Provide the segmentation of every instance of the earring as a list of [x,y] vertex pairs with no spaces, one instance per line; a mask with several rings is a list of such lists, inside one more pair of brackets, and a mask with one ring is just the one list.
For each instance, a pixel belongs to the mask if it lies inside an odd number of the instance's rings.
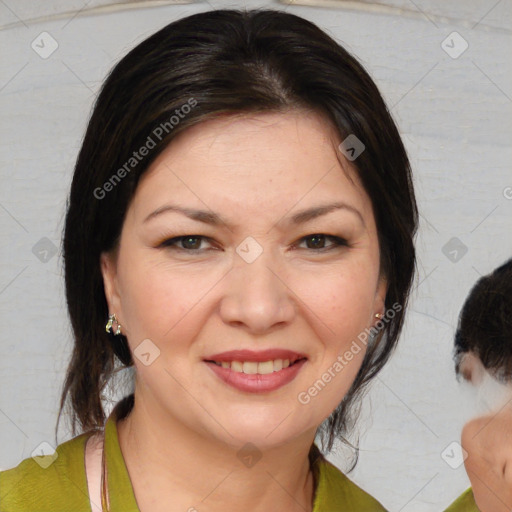
[[114,321],[117,325],[117,329],[113,334],[116,336],[121,334],[121,326],[118,321],[116,317],[115,313],[110,315],[107,323],[106,326],[106,332],[111,334]]
[[379,320],[383,318],[383,315],[379,313],[377,313],[373,316]]

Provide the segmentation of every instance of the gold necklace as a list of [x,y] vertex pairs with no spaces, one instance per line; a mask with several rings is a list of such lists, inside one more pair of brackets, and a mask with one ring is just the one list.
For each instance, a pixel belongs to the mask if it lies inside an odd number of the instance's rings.
[[103,437],[102,463],[101,478],[101,504],[102,512],[110,512],[110,502],[108,488],[108,479],[106,461],[106,457],[105,453],[106,451],[105,446],[106,428],[104,428]]

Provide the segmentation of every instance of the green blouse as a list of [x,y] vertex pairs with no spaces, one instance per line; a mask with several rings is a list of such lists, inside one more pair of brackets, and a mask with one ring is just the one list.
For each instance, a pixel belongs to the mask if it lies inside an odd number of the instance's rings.
[[[57,458],[52,462],[56,454],[37,457],[24,459],[17,467],[0,472],[0,512],[91,512],[84,461],[85,443],[91,433],[84,433],[58,446],[56,450]],[[348,509],[352,512],[386,512],[385,508],[350,480],[339,470],[322,456],[317,447],[313,445],[312,450],[317,456],[313,465],[313,469],[316,485],[313,512],[334,512]],[[117,406],[112,412],[105,425],[105,454],[108,476],[110,503],[112,512],[139,512],[129,476],[119,444],[117,430]]]
[[444,511],[446,512],[480,512],[476,505],[473,493],[471,488],[464,493],[454,502]]

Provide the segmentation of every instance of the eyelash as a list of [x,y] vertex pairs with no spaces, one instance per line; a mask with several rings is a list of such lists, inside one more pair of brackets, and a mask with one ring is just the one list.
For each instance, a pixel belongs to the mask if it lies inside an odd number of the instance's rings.
[[[329,240],[333,243],[330,246],[317,249],[311,248],[306,248],[306,250],[318,253],[331,251],[341,247],[349,247],[347,240],[333,235],[328,235],[321,233],[315,233],[301,238],[298,243],[300,244],[311,238],[320,236],[325,238],[325,241]],[[193,252],[199,253],[209,249],[188,249],[175,245],[186,239],[197,239],[211,241],[208,237],[197,235],[186,235],[167,239],[160,243],[157,247],[160,248],[165,248],[192,253]]]

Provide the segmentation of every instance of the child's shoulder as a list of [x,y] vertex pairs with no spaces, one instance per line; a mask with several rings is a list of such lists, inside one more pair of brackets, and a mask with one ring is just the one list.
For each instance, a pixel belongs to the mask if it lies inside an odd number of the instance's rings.
[[479,512],[475,502],[473,493],[471,488],[467,489],[460,497],[447,508],[445,512]]

